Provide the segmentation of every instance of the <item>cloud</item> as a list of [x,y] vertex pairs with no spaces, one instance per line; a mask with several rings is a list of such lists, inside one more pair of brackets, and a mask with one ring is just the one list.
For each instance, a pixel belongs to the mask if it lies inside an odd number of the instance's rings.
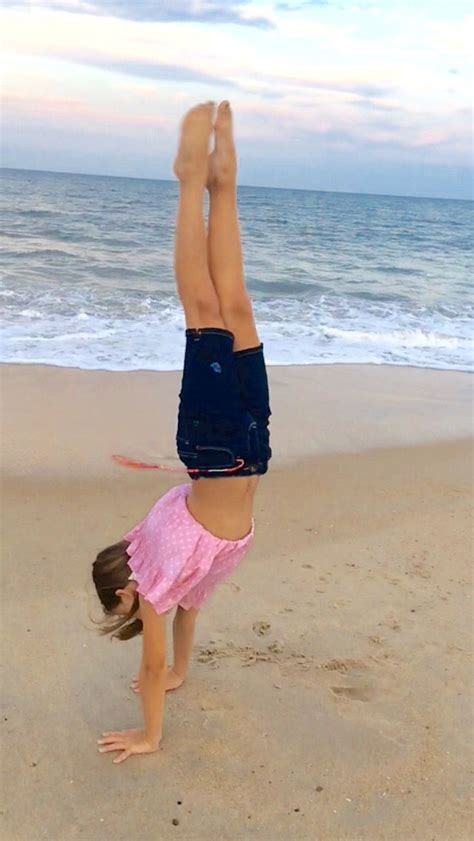
[[297,2],[292,3],[284,2],[278,2],[275,7],[277,11],[299,11],[306,8],[314,6],[328,5],[329,0],[300,0]]
[[[115,60],[110,57],[104,57],[97,55],[72,55],[68,53],[61,56],[65,60],[107,71],[119,73],[141,78],[183,83],[183,82],[209,85],[244,91],[268,99],[283,99],[288,92],[295,88],[303,88],[316,91],[326,91],[355,96],[362,103],[367,102],[367,107],[376,108],[375,100],[389,96],[393,93],[393,89],[388,87],[347,81],[313,80],[302,77],[272,77],[265,74],[256,74],[252,84],[246,84],[245,80],[235,81],[227,77],[212,74],[181,65],[168,64],[155,61],[141,61],[129,58]],[[379,106],[380,110],[393,110],[393,106],[381,102]],[[283,91],[274,85],[283,86]],[[61,57],[60,53],[56,53],[56,57]]]
[[[8,102],[10,130],[31,138],[31,156],[37,155],[35,143],[45,127],[53,127],[72,155],[92,146],[88,132],[95,131],[97,151],[105,162],[111,150],[108,133],[118,137],[117,147],[134,154],[154,148],[153,130],[159,138],[159,152],[170,156],[180,115],[196,99],[230,98],[235,108],[237,133],[245,156],[270,160],[274,169],[287,156],[293,160],[288,176],[318,156],[344,155],[353,162],[361,149],[375,161],[418,162],[460,165],[470,159],[470,117],[459,109],[468,101],[469,63],[467,21],[434,23],[417,7],[411,12],[388,9],[380,16],[359,14],[360,0],[348,15],[339,13],[344,0],[302,6],[304,0],[256,0],[244,2],[217,0],[148,0],[71,0],[4,0],[5,6],[20,5],[21,11],[6,11],[3,35],[7,42],[7,90],[26,99]],[[278,28],[268,31],[253,25],[252,15],[273,18]],[[156,133],[156,116],[161,114],[170,121]],[[129,173],[145,173],[135,162]],[[245,25],[219,26],[219,22]]]
[[399,104],[395,104],[392,102],[384,102],[374,101],[374,99],[361,97],[362,98],[356,100],[357,107],[366,111],[379,112],[390,112],[403,110]]
[[[153,62],[140,61],[131,59],[115,60],[107,57],[78,55],[74,57],[66,53],[62,58],[67,61],[73,61],[78,64],[97,68],[103,70],[141,78],[183,83],[182,82],[222,86],[226,88],[233,88],[238,87],[235,83],[225,78],[216,76],[190,68],[184,66]],[[61,57],[58,53],[56,57]]]
[[236,3],[223,0],[165,0],[4,0],[4,7],[30,8],[41,7],[61,11],[118,18],[140,22],[200,22],[214,24],[237,24],[265,29],[274,28],[273,22],[262,16],[246,15],[244,7],[249,5],[252,0],[240,0]]
[[95,104],[82,97],[76,96],[67,96],[43,95],[41,99],[41,109],[38,109],[38,97],[33,94],[5,94],[2,99],[5,114],[14,115],[21,115],[22,121],[30,120],[39,124],[51,124],[51,119],[66,117],[67,121],[57,123],[58,127],[74,124],[85,130],[93,125],[104,129],[111,124],[116,124],[136,132],[138,126],[148,125],[171,130],[175,129],[175,122],[165,115],[148,110],[144,113],[126,113],[116,104],[105,106],[101,104]]
[[262,73],[258,76],[262,80],[283,86],[287,88],[304,88],[323,91],[332,91],[345,94],[350,94],[365,98],[382,98],[391,95],[394,91],[393,87],[387,86],[347,80],[335,81],[337,80],[329,78],[325,79],[309,78],[303,75],[299,76],[284,76]]
[[283,148],[294,148],[296,157],[302,156],[311,150],[322,149],[338,151],[345,150],[346,154],[353,155],[355,149],[363,147],[388,160],[391,156],[403,160],[426,154],[426,160],[446,164],[463,164],[470,159],[469,124],[469,109],[454,109],[449,113],[432,114],[409,109],[394,103],[392,113],[361,110],[358,100],[351,103],[333,101],[330,110],[307,106],[303,111],[293,104],[253,103],[239,106],[239,137],[243,138],[249,149],[257,145],[257,139],[265,144],[266,154],[275,158],[281,155]]

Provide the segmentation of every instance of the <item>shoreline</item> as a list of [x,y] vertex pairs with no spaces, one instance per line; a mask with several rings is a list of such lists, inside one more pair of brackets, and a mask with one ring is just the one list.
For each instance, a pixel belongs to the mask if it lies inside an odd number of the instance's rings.
[[[410,364],[402,365],[398,363],[358,362],[337,362],[324,360],[317,363],[312,362],[304,363],[265,363],[268,369],[281,367],[285,369],[294,367],[311,368],[329,367],[334,368],[346,367],[353,368],[367,367],[372,368],[427,371],[432,373],[461,374],[474,375],[474,369],[462,369],[440,368]],[[0,370],[5,367],[24,367],[53,369],[104,374],[156,374],[179,373],[183,368],[151,369],[144,368],[122,369],[92,368],[82,368],[78,366],[62,365],[41,362],[5,361],[0,360]]]
[[[122,470],[110,461],[114,452],[145,460],[152,459],[171,467],[183,467],[176,456],[175,435],[181,372],[106,372],[45,366],[12,364],[0,366],[0,377],[4,447],[3,468],[5,475],[113,475]],[[285,467],[326,453],[353,453],[371,450],[469,439],[473,436],[472,375],[468,373],[385,366],[342,365],[268,366],[272,414],[270,427],[273,453],[271,468]]]

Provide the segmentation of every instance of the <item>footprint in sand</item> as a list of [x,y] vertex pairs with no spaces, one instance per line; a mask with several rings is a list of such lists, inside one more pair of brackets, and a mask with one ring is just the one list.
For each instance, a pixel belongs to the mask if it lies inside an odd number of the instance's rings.
[[367,669],[367,665],[362,661],[354,660],[349,658],[341,659],[334,658],[320,664],[319,668],[331,671],[335,671],[343,673],[356,669],[361,670]]
[[254,622],[252,627],[254,632],[258,635],[263,636],[267,635],[271,631],[271,627],[270,623],[263,621],[257,621],[259,622]]
[[349,700],[354,700],[362,702],[369,702],[375,699],[375,693],[372,687],[367,686],[351,687],[333,686],[330,687],[331,691],[337,698],[341,698]]
[[347,676],[347,680],[352,681],[354,685],[344,686],[339,686],[335,685],[328,687],[336,699],[365,702],[369,702],[375,699],[376,693],[372,686],[366,681],[362,675],[356,674],[367,670],[368,664],[362,660],[357,660],[349,658],[334,658],[320,664],[319,668],[323,669],[330,672],[338,672]]

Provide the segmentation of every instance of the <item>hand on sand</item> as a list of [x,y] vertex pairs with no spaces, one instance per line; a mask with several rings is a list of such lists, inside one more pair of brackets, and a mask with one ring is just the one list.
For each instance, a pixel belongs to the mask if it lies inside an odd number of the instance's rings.
[[[175,673],[173,669],[169,669],[165,686],[165,691],[171,691],[177,689],[184,682],[184,678],[181,677]],[[140,684],[139,677],[135,677],[131,682],[130,687],[135,693],[140,694]]]
[[140,754],[156,752],[159,748],[159,740],[157,744],[152,744],[147,740],[145,732],[139,729],[134,729],[125,731],[107,731],[102,734],[103,738],[98,740],[99,750],[102,753],[116,751],[120,751],[120,754],[113,760],[114,764],[118,764],[124,761],[134,754]]

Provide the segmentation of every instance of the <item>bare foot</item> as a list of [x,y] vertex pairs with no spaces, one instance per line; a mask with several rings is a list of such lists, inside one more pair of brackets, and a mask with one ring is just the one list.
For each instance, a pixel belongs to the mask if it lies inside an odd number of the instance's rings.
[[181,127],[181,135],[176,159],[174,165],[174,173],[181,182],[192,180],[200,182],[205,186],[208,172],[208,160],[210,136],[212,132],[215,109],[214,103],[210,102],[195,107],[185,114]]
[[229,103],[226,101],[219,104],[215,125],[215,146],[213,151],[209,156],[209,166],[207,186],[209,191],[223,187],[235,186],[237,169],[237,161],[233,133],[232,114]]
[[[171,691],[177,689],[184,682],[184,678],[181,677],[175,673],[173,669],[169,669],[165,686],[165,691]],[[130,687],[136,694],[140,694],[139,678],[137,677],[132,680]]]
[[165,686],[166,691],[171,691],[176,689],[184,683],[184,678],[180,677],[179,675],[175,673],[173,669],[169,669],[167,677],[166,688]]

